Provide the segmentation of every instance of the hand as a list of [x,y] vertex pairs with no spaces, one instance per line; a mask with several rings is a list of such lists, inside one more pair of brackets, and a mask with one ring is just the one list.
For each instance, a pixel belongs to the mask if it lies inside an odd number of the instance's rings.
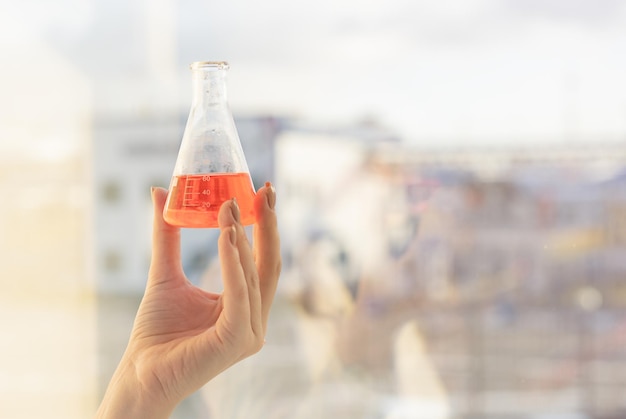
[[176,405],[225,369],[260,350],[263,346],[269,313],[281,268],[281,263],[276,215],[274,211],[275,197],[274,188],[268,183],[256,193],[254,204],[256,219],[253,236],[254,250],[250,246],[243,227],[239,222],[239,209],[234,199],[222,205],[218,217],[220,232],[218,247],[223,280],[223,294],[216,294],[205,291],[191,284],[182,270],[180,254],[180,229],[167,224],[162,217],[167,190],[153,187],[152,195],[154,211],[152,258],[145,294],[138,310],[128,346],[110,383],[97,414],[97,418],[168,418]]

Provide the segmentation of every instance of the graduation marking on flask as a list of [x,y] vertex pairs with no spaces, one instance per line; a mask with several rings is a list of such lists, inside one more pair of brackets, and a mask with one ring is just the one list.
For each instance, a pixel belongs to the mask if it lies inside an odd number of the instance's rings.
[[211,202],[207,199],[211,192],[209,185],[212,176],[205,175],[200,176],[190,176],[186,177],[182,203],[182,207],[196,207],[201,206],[207,208],[211,206]]

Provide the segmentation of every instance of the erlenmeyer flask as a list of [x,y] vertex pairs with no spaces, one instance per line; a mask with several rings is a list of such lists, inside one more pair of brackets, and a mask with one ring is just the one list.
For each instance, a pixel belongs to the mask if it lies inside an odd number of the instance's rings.
[[225,62],[196,62],[191,65],[193,84],[193,101],[174,169],[164,210],[164,220],[171,225],[192,228],[211,228],[218,227],[217,216],[219,209],[223,202],[235,197],[240,209],[242,223],[246,225],[254,223],[253,200],[255,194],[253,185],[232,114],[227,101],[226,78],[229,65]]

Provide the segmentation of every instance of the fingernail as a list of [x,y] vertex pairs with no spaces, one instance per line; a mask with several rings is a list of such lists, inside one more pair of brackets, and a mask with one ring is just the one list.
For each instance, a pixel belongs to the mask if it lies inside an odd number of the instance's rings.
[[229,230],[229,238],[231,242],[231,243],[234,247],[236,244],[236,230],[235,225],[231,225],[230,229]]
[[233,197],[231,201],[232,201],[231,208],[232,215],[234,219],[236,222],[240,222],[240,210],[237,201],[235,197]]
[[153,197],[155,189],[157,189],[153,186],[151,186],[150,191],[151,197]]
[[265,183],[266,188],[268,188],[267,195],[266,193],[267,201],[268,205],[270,209],[274,209],[276,201],[276,194],[275,189],[272,184],[269,181]]

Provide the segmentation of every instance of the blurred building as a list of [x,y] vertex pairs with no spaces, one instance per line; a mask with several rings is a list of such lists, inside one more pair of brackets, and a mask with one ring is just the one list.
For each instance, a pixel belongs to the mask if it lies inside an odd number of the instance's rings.
[[[623,233],[624,175],[626,160],[623,144],[604,144],[593,147],[558,147],[539,149],[414,150],[399,143],[371,142],[342,132],[284,132],[277,140],[277,180],[281,193],[281,226],[286,243],[286,281],[307,311],[320,318],[347,313],[342,288],[350,292],[357,305],[366,305],[372,324],[393,314],[417,319],[456,413],[476,417],[503,417],[516,414],[536,415],[549,410],[569,409],[588,413],[592,417],[626,409],[617,387],[625,385],[626,371],[622,366],[626,353],[619,347],[625,326],[626,288],[621,280],[625,274]],[[353,350],[350,357],[364,361],[387,345],[379,329],[378,337]],[[320,275],[318,271],[325,266],[334,266],[332,274]],[[513,407],[509,402],[514,398],[522,401]],[[558,345],[549,335],[558,335]]]

